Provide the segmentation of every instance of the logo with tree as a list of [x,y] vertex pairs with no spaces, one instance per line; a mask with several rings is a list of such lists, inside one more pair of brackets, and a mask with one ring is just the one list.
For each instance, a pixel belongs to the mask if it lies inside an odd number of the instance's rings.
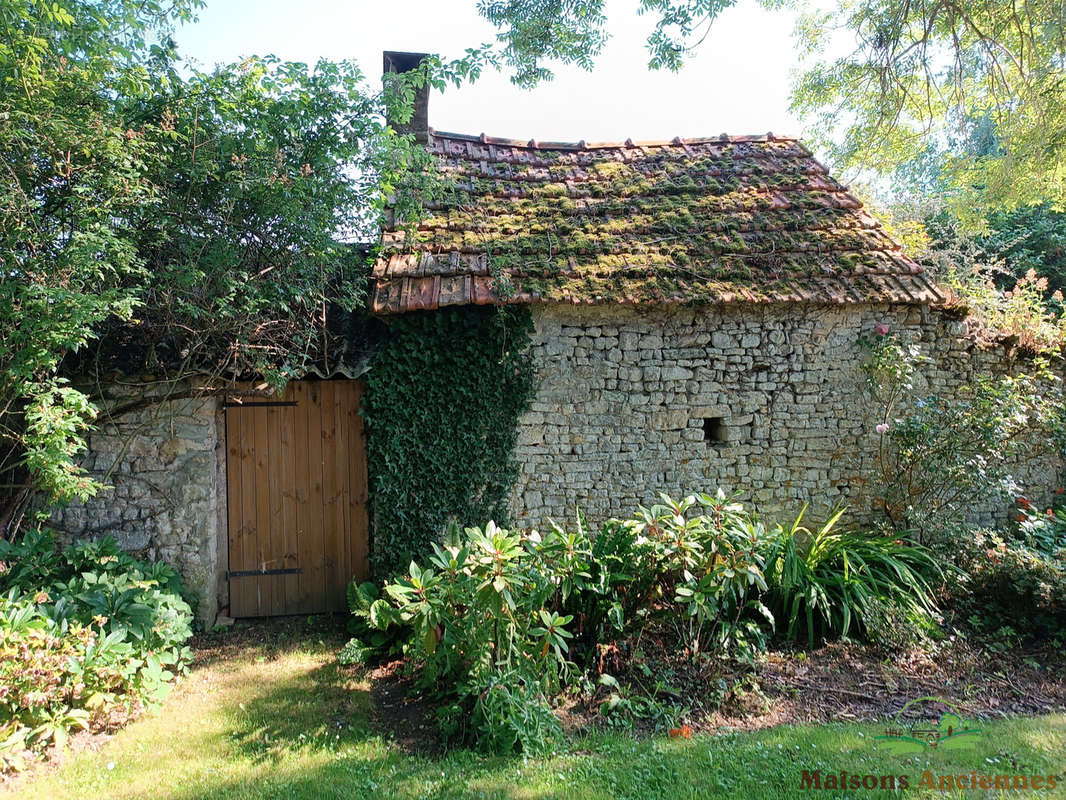
[[[971,748],[981,739],[981,731],[970,724],[962,715],[959,708],[952,703],[936,697],[920,697],[906,703],[895,715],[892,727],[886,728],[884,734],[874,737],[878,747],[894,754],[905,755],[921,753],[929,749],[956,750]],[[940,707],[944,709],[934,723],[932,716]],[[929,713],[915,715],[915,711],[927,709]]]

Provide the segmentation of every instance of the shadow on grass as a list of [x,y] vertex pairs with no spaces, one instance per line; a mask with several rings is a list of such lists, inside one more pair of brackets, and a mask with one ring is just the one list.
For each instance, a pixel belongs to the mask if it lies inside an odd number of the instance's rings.
[[229,738],[241,755],[254,761],[276,760],[294,751],[332,751],[342,744],[362,743],[373,733],[369,719],[371,699],[368,690],[354,687],[350,676],[342,673],[341,668],[334,664],[328,664],[299,675],[240,705]]
[[299,650],[335,653],[349,638],[346,628],[347,616],[337,614],[240,620],[232,627],[216,633],[206,632],[198,634],[189,642],[195,653],[193,671],[227,662],[245,661],[255,656],[270,658]]
[[[320,642],[296,635],[245,651],[240,663],[227,668],[226,681],[241,688],[222,701],[219,709],[227,724],[221,741],[226,754],[226,768],[200,772],[198,781],[175,785],[171,791],[156,796],[170,800],[199,800],[203,798],[301,798],[314,799],[379,797],[394,800],[431,797],[538,798],[555,796],[550,792],[522,785],[513,773],[521,758],[487,757],[465,749],[435,756],[411,755],[401,752],[371,721],[371,694],[364,680],[355,672],[330,661],[306,670],[288,669],[282,681],[270,673],[271,661],[309,652],[321,652]],[[263,672],[261,683],[255,683],[256,672]]]
[[[749,734],[697,737],[690,741],[660,738],[639,741],[615,734],[573,743],[571,751],[551,758],[487,757],[464,749],[433,757],[405,754],[371,724],[371,690],[361,675],[335,664],[336,640],[315,628],[276,631],[266,627],[247,631],[222,645],[232,653],[196,668],[214,682],[216,723],[212,732],[197,729],[192,715],[187,718],[188,730],[173,729],[172,736],[184,738],[184,754],[166,751],[162,742],[146,741],[145,746],[161,745],[155,759],[142,765],[164,779],[165,789],[138,794],[168,800],[292,798],[296,800],[454,798],[510,800],[632,798],[728,798],[787,800],[811,796],[798,785],[802,769],[880,773],[912,768],[875,751],[856,726],[792,726]],[[1010,724],[1008,736],[990,734],[979,750],[961,758],[964,769],[1023,768],[1042,773],[1058,769],[1066,735],[1066,716]],[[116,781],[109,786],[118,798],[132,794]],[[1013,751],[1009,761],[992,766],[1006,748]],[[869,792],[862,797],[899,797],[892,793]],[[88,782],[78,796],[104,797],[103,793],[89,794]]]
[[[155,796],[169,800],[284,798],[303,800],[461,798],[508,800],[639,798],[666,797],[684,799],[730,797],[781,799],[778,786],[795,771],[791,759],[780,759],[760,767],[766,786],[743,779],[745,748],[720,747],[714,739],[640,741],[622,736],[585,742],[578,751],[543,759],[484,755],[468,750],[456,750],[434,757],[404,754],[371,724],[371,698],[366,682],[332,661],[302,669],[287,668],[282,679],[269,673],[270,663],[258,664],[255,654],[228,675],[241,690],[227,697],[221,711],[227,722],[223,740],[226,751],[226,765]],[[283,646],[274,651],[280,659],[308,649],[297,637],[292,647]],[[264,675],[260,684],[254,682],[258,670]]]

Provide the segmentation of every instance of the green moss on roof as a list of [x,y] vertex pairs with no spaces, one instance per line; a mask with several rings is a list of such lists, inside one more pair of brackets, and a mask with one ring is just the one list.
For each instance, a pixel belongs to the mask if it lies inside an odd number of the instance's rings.
[[435,135],[430,144],[449,189],[412,236],[386,230],[375,274],[375,308],[390,310],[434,305],[433,294],[479,302],[491,295],[481,282],[504,277],[515,287],[513,298],[567,302],[715,302],[724,298],[806,297],[804,287],[833,282],[834,297],[880,297],[898,293],[900,302],[915,297],[901,275],[925,293],[918,266],[904,257],[842,185],[837,184],[798,142],[787,140],[685,143],[647,147],[547,150]]

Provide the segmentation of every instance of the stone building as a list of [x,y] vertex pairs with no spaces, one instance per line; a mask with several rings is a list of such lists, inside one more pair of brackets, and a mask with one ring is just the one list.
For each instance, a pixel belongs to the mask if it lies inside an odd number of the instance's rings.
[[[800,141],[771,134],[610,143],[525,141],[435,131],[427,127],[420,138],[438,159],[447,190],[413,233],[398,226],[383,233],[384,252],[375,265],[372,308],[379,315],[431,312],[450,305],[507,303],[530,305],[536,328],[532,353],[539,370],[539,390],[521,424],[518,457],[523,471],[512,502],[516,519],[528,525],[570,518],[578,507],[592,519],[623,513],[657,498],[710,487],[740,490],[762,511],[796,511],[806,502],[819,513],[843,501],[859,514],[873,513],[869,485],[881,445],[875,409],[863,385],[861,338],[883,325],[929,358],[919,379],[930,392],[949,393],[978,374],[1013,370],[1015,361],[1007,345],[980,345],[947,297]],[[1054,485],[1057,466],[1052,457],[1017,467],[1030,492]],[[975,517],[987,519],[1002,508],[975,509]]]
[[[578,507],[593,521],[693,489],[741,489],[760,511],[795,510],[809,502],[817,513],[843,501],[860,514],[873,512],[870,484],[881,441],[865,386],[859,340],[881,325],[928,356],[919,379],[928,390],[947,394],[980,373],[1008,373],[1017,365],[1008,345],[981,343],[944,294],[798,140],[769,134],[612,143],[523,141],[435,131],[428,126],[428,99],[422,94],[408,128],[438,160],[443,190],[414,230],[388,225],[372,273],[370,307],[385,323],[400,314],[431,314],[448,306],[514,304],[529,306],[535,326],[531,356],[540,375],[532,406],[520,421],[517,457],[521,471],[511,504],[517,522],[530,526],[569,519]],[[224,396],[169,401],[117,420],[94,435],[88,465],[113,487],[98,497],[58,512],[53,522],[66,538],[112,534],[127,548],[174,563],[198,597],[200,618],[209,624],[219,609],[236,616],[340,610],[346,580],[366,573],[366,483],[356,370],[336,381],[297,381],[280,397],[251,403]],[[1018,466],[1017,478],[1035,499],[1056,484],[1058,463],[1049,456]],[[417,63],[417,54],[386,55],[386,69],[402,71]],[[991,504],[974,512],[985,519],[1004,510]]]

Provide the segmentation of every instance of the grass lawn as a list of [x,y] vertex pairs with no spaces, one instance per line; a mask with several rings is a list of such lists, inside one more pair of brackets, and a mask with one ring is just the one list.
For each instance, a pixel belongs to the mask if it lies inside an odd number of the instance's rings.
[[914,786],[926,768],[937,774],[1060,774],[1066,779],[1066,714],[982,724],[984,738],[975,750],[918,757],[893,756],[875,751],[871,741],[881,725],[843,725],[792,727],[672,740],[664,736],[641,742],[623,734],[600,734],[572,741],[568,751],[551,758],[487,757],[465,750],[434,758],[407,755],[369,725],[369,683],[335,666],[336,636],[295,626],[263,642],[232,650],[197,666],[166,701],[161,711],[132,723],[97,750],[73,753],[58,769],[46,769],[13,790],[18,798],[174,798],[305,798],[315,800],[330,798],[575,798],[697,798],[912,797],[1066,797],[1066,781],[1054,791],[986,793],[975,791],[842,792],[801,790],[802,769],[840,774],[909,775]]

